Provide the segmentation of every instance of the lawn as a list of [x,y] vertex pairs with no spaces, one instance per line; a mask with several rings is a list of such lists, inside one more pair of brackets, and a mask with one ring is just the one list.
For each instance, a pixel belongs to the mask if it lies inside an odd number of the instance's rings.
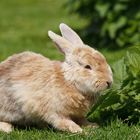
[[[68,14],[68,10],[64,6],[65,0],[25,0],[21,1],[17,0],[1,0],[0,3],[0,61],[4,60],[4,59],[12,54],[30,50],[35,52],[40,53],[52,59],[63,59],[63,56],[59,53],[50,40],[47,35],[47,31],[51,29],[59,34],[58,26],[61,22],[65,22],[75,29],[80,29],[86,25],[87,21],[81,19],[76,15]],[[140,139],[140,126],[137,125],[129,126],[118,121],[114,121],[106,126],[102,126],[99,128],[94,130],[92,129],[85,129],[85,133],[81,134],[72,134],[61,132],[47,128],[42,130],[36,128],[20,129],[15,129],[11,134],[0,133],[0,140],[43,140],[47,139],[51,140],[69,139],[73,140],[76,139],[83,140],[87,139],[104,140],[136,140]],[[109,51],[105,48],[100,50],[107,58],[108,62],[112,64],[115,60],[120,59],[124,55],[126,51],[125,49],[116,51]]]
[[[62,0],[57,1],[53,0],[27,0],[21,1],[15,0],[9,1],[11,0],[1,0],[0,3],[0,59],[1,61],[5,59],[9,55],[27,50],[33,51],[39,53],[40,53],[50,58],[55,59],[63,59],[62,55],[60,54],[54,46],[50,39],[49,39],[47,34],[48,30],[52,30],[58,33],[60,33],[58,29],[59,24],[62,22],[66,23],[75,29],[79,29],[85,26],[87,22],[87,21],[80,19],[77,15],[69,14],[67,8],[66,9],[64,5],[66,1]],[[119,58],[123,55],[126,50],[122,50],[116,53],[117,52],[108,52],[105,47],[104,49],[100,50],[105,54],[109,62],[113,62],[115,59]],[[117,57],[114,57],[114,53],[115,55]]]
[[58,27],[61,22],[64,22],[70,25],[75,28],[83,27],[86,23],[86,21],[80,19],[75,15],[68,15],[67,12],[64,7],[64,0],[54,1],[56,0],[26,0],[22,1],[16,0],[9,1],[11,0],[1,0],[0,3],[0,60],[4,59],[8,56],[14,53],[21,52],[25,50],[28,50],[40,53],[50,58],[56,59],[60,59],[63,57],[57,51],[56,49],[49,39],[47,34],[48,30],[52,30],[58,33],[59,33]]
[[93,130],[94,129],[86,129],[84,134],[72,134],[64,132],[60,132],[49,129],[40,130],[33,128],[26,130],[27,129],[21,130],[19,130],[17,129],[10,134],[8,134],[0,133],[0,140],[139,140],[140,138],[140,127],[138,126],[128,126],[127,124],[123,124],[119,121],[115,121],[117,122],[112,122],[110,125],[101,127],[97,129]]

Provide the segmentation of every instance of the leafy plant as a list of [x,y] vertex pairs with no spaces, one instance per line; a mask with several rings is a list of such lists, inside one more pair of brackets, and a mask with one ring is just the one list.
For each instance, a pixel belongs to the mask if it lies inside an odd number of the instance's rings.
[[140,43],[140,1],[138,0],[107,0],[109,1],[101,0],[68,0],[67,4],[71,12],[77,13],[82,17],[88,20],[88,25],[84,31],[82,32],[83,36],[87,38],[92,43],[102,47],[123,47]]
[[105,121],[110,120],[117,117],[121,119],[126,122],[132,123],[136,123],[139,122],[140,118],[140,47],[133,47],[135,48],[129,50],[129,52],[127,52],[126,56],[114,64],[112,68],[113,69],[114,79],[114,84],[112,88],[104,93],[101,97],[97,103],[92,109],[92,110],[88,115],[89,119],[99,121]]

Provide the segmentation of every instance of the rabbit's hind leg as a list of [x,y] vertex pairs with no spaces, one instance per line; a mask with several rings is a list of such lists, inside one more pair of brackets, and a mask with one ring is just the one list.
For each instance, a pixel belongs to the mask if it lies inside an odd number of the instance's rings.
[[7,132],[5,133],[10,133],[11,132],[13,127],[12,124],[5,122],[0,122],[0,131]]

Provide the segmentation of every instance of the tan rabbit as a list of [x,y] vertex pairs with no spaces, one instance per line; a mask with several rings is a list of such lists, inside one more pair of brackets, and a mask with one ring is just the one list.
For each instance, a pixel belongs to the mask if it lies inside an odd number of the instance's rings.
[[37,124],[37,125],[44,124],[50,124],[55,128],[59,130],[72,132],[73,133],[78,132],[82,132],[82,128],[79,126],[89,124],[85,117],[86,113],[95,102],[97,97],[101,91],[111,86],[112,80],[112,73],[110,67],[107,63],[103,55],[96,50],[84,44],[80,38],[71,28],[66,25],[62,23],[60,25],[60,29],[63,36],[59,36],[51,31],[47,32],[49,36],[60,50],[65,56],[65,62],[53,61],[39,54],[31,52],[25,52],[11,56],[0,64],[0,130],[3,131],[8,132],[12,131],[13,125],[16,124],[24,125]]

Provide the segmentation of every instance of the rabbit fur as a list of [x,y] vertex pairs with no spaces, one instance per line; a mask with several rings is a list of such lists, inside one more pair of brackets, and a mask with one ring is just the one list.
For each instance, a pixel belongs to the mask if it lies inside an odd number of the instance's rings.
[[60,29],[62,36],[58,35],[51,31],[47,32],[49,36],[59,49],[65,56],[65,62],[53,61],[39,54],[31,52],[25,52],[11,56],[7,59],[0,63],[0,130],[6,132],[11,132],[14,124],[23,125],[38,124],[36,125],[46,124],[44,125],[50,124],[55,128],[59,130],[71,132],[73,133],[78,132],[82,132],[81,125],[85,125],[90,123],[84,118],[87,112],[95,102],[98,96],[102,90],[104,90],[110,86],[112,82],[112,73],[110,67],[106,61],[103,55],[96,50],[84,44],[78,35],[69,27],[66,24],[62,23],[60,25]]

